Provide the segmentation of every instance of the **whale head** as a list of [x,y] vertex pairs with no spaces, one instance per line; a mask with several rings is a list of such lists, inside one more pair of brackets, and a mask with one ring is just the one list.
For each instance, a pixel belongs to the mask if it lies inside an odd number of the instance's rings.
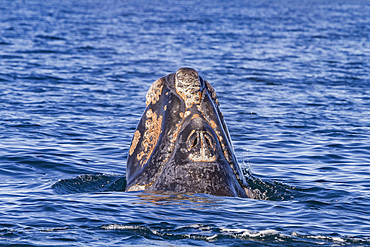
[[126,191],[135,191],[139,190],[152,191],[171,191],[177,193],[204,193],[214,195],[248,197],[249,189],[235,156],[230,137],[224,118],[219,108],[219,103],[215,91],[208,81],[204,80],[193,68],[181,68],[175,73],[170,74],[159,79],[152,84],[146,96],[146,108],[134,134],[129,151],[126,173],[127,181]]

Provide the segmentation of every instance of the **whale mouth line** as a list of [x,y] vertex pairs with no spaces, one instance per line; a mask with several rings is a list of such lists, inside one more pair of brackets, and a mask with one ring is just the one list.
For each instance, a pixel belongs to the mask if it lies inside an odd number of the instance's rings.
[[205,84],[204,79],[200,76],[199,75],[200,88],[200,92],[202,92],[205,88]]

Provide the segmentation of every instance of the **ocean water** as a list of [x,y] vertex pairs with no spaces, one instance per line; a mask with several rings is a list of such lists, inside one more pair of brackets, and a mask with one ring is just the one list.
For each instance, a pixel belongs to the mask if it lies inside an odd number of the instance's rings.
[[[0,246],[7,246],[314,246],[370,246],[370,1],[321,1],[200,1],[96,0],[82,1],[0,0]],[[131,139],[145,106],[145,95],[153,81],[184,66],[192,66],[215,87],[232,139],[236,155],[252,187],[261,191],[263,200],[198,195],[184,195],[167,193],[124,192],[126,161]]]

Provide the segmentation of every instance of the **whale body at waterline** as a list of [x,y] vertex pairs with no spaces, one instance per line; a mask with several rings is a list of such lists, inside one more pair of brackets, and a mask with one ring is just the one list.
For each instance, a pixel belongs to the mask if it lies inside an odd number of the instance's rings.
[[223,116],[219,108],[219,103],[215,91],[208,81],[199,76],[197,71],[191,68],[180,68],[176,73],[172,73],[159,79],[152,84],[146,96],[146,108],[137,127],[132,140],[127,161],[127,171],[126,175],[127,183],[126,191],[169,191],[177,193],[202,193],[223,196],[253,197],[252,191],[248,185],[235,157],[229,133]]

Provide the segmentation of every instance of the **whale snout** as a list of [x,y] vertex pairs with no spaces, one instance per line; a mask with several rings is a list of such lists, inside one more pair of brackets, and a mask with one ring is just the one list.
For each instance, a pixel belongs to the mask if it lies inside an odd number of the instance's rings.
[[216,145],[214,139],[211,134],[206,131],[196,131],[194,129],[188,139],[187,143],[189,152],[189,159],[190,159],[195,162],[212,162],[216,160],[215,151],[215,147]]
[[200,83],[199,76],[196,70],[195,70],[191,68],[182,68],[178,69],[175,75],[176,76],[175,78],[177,87],[183,87],[186,89],[196,89],[196,88],[200,89]]
[[197,71],[191,68],[179,68],[175,74],[175,86],[177,94],[184,100],[187,109],[191,107],[195,104],[200,104],[201,98],[201,91],[203,90],[204,86],[204,80],[198,75]]

